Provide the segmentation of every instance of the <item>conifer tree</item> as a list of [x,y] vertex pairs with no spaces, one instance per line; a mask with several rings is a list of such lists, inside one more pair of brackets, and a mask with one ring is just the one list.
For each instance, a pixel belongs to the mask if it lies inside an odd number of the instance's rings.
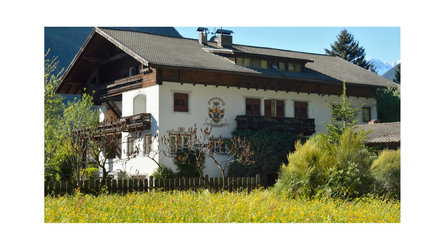
[[364,48],[359,46],[359,42],[355,40],[352,34],[348,33],[345,28],[337,37],[337,41],[331,44],[331,50],[325,49],[326,55],[336,56],[340,57],[350,62],[355,64],[368,70],[375,71],[375,67],[372,63],[368,62],[365,58],[366,54]]
[[394,75],[394,79],[393,80],[394,82],[399,84],[401,83],[400,78],[400,74],[401,64],[399,63],[396,68]]
[[343,81],[343,91],[340,103],[335,104],[330,107],[332,116],[332,120],[329,124],[323,123],[326,127],[327,131],[326,135],[329,141],[333,143],[337,143],[340,137],[347,128],[353,127],[357,124],[357,120],[359,115],[359,111],[360,111],[362,107],[358,108],[352,107],[350,101],[347,101],[346,92],[346,88],[345,81]]

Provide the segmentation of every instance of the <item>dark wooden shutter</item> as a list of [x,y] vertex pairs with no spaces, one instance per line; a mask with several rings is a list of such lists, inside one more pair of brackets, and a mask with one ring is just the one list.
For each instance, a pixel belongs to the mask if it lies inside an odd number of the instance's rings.
[[282,100],[278,100],[280,101],[276,101],[277,117],[284,117],[284,101]]
[[308,118],[307,102],[301,102],[295,101],[294,104],[295,118],[303,119]]
[[271,100],[265,100],[264,102],[265,112],[265,116],[271,116]]
[[248,98],[246,98],[246,115],[260,115],[260,99]]
[[174,111],[179,112],[188,112],[188,94],[182,93],[174,93]]

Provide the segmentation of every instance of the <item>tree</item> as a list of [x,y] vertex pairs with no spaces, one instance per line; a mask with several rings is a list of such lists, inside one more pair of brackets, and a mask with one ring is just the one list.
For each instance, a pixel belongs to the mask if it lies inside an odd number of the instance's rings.
[[55,88],[59,83],[63,69],[57,73],[58,62],[56,57],[48,59],[49,49],[45,56],[44,86],[45,90],[44,97],[45,149],[44,166],[45,164],[45,179],[50,180],[70,180],[73,176],[79,178],[80,172],[86,165],[81,165],[86,161],[79,156],[80,147],[73,134],[74,131],[87,127],[92,129],[97,127],[99,118],[99,111],[94,108],[93,98],[87,94],[83,94],[80,99],[76,98],[67,104],[63,104],[63,97],[55,93]]
[[48,50],[44,58],[44,138],[45,142],[44,147],[44,155],[45,179],[60,180],[61,168],[55,164],[56,160],[56,152],[60,147],[60,143],[61,141],[58,132],[58,125],[63,115],[63,111],[64,107],[61,96],[55,94],[55,89],[61,77],[63,69],[58,72],[57,71],[58,64],[57,57],[49,58],[49,54],[50,50]]
[[377,104],[378,115],[380,122],[395,122],[400,121],[400,86],[395,87],[389,87],[382,89],[378,89],[376,98]]
[[346,101],[346,85],[344,80],[343,83],[343,91],[340,103],[330,106],[332,117],[330,124],[322,123],[326,126],[327,130],[326,136],[328,137],[329,141],[333,143],[337,143],[339,138],[347,128],[352,127],[356,125],[359,113],[360,108],[355,108],[351,107],[351,103]]
[[393,80],[394,82],[400,84],[401,82],[400,76],[401,74],[400,69],[401,71],[401,64],[399,63],[396,68],[394,75],[394,79]]
[[364,48],[359,46],[359,42],[355,40],[352,34],[348,33],[345,28],[337,37],[337,41],[330,45],[332,50],[325,49],[326,55],[336,56],[340,57],[365,69],[375,71],[375,66],[371,63],[365,60],[366,53]]

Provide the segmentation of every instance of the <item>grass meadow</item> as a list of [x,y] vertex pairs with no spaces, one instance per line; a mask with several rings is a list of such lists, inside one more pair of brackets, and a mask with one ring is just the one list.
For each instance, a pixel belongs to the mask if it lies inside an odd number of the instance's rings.
[[205,190],[199,192],[185,191],[138,193],[128,194],[124,196],[103,194],[98,196],[78,194],[70,196],[56,197],[46,196],[44,202],[44,222],[49,223],[199,223],[334,223],[400,223],[400,201],[386,200],[379,198],[362,198],[349,201],[338,199],[305,199],[301,198],[293,199],[278,196],[268,190],[257,190],[248,194],[246,193],[227,192],[211,193]]

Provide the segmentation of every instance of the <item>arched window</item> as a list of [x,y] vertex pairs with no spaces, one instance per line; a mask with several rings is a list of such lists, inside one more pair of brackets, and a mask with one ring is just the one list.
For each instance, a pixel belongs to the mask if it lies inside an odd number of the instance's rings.
[[146,96],[143,94],[141,94],[134,97],[133,102],[133,114],[147,113],[146,112]]

